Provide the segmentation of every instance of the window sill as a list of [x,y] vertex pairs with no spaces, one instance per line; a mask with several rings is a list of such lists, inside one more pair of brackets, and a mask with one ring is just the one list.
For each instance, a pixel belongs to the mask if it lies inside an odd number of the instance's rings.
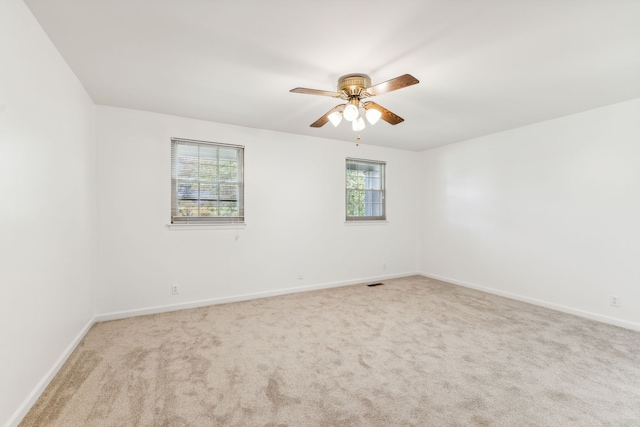
[[171,231],[177,230],[181,231],[188,230],[220,230],[239,229],[243,229],[246,227],[246,223],[239,223],[217,224],[200,224],[192,223],[190,224],[167,224],[167,226]]
[[350,221],[345,221],[345,225],[350,226],[358,226],[377,225],[386,225],[390,222],[387,220],[348,220]]

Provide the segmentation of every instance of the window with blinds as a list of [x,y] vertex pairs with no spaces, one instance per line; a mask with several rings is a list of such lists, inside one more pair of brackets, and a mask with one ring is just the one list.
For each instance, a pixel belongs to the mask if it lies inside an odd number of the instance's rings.
[[200,224],[207,223],[244,223],[243,163],[244,147],[240,146],[172,138],[171,143],[171,223],[185,224],[190,223]]
[[386,220],[385,201],[385,168],[386,164],[383,162],[346,158],[346,220]]

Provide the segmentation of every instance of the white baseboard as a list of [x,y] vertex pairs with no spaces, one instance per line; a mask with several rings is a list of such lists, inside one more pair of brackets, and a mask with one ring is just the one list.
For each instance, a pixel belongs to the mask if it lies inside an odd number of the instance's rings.
[[472,283],[434,274],[423,272],[417,273],[422,276],[481,291],[515,300],[528,303],[577,316],[636,331],[640,331],[640,324],[619,319],[583,310],[550,302],[536,299],[521,295],[515,294],[484,286],[479,285]]
[[284,288],[275,290],[217,298],[174,304],[131,310],[107,313],[96,315],[95,322],[121,319],[130,317],[160,313],[184,309],[201,307],[255,299],[281,295],[309,291],[330,288],[374,282],[391,279],[410,276],[420,274],[417,272],[388,275],[356,279],[344,281],[319,284],[298,287]]
[[25,416],[53,379],[63,365],[78,345],[95,322],[95,318],[92,318],[79,332],[53,365],[23,402],[8,420],[3,427],[17,427]]

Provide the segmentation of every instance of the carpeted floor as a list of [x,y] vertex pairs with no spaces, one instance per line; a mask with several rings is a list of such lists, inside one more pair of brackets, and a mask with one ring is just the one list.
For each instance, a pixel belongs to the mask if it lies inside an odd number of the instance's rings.
[[421,277],[411,277],[386,281],[382,287],[351,286],[99,323],[94,326],[23,421],[21,426],[504,426],[640,426],[640,333],[635,332]]

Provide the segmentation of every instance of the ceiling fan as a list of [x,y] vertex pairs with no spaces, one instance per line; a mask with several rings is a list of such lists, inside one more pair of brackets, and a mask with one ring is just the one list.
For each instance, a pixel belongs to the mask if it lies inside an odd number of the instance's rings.
[[340,98],[348,102],[336,106],[309,126],[314,127],[321,127],[330,120],[334,126],[338,126],[342,119],[352,122],[352,130],[357,131],[364,129],[365,123],[359,111],[364,110],[368,121],[373,125],[381,118],[393,126],[404,121],[404,119],[383,107],[371,101],[362,101],[366,98],[386,93],[419,83],[417,79],[408,73],[390,80],[372,86],[370,78],[367,74],[348,74],[339,78],[336,92],[304,88],[294,88],[289,92]]

